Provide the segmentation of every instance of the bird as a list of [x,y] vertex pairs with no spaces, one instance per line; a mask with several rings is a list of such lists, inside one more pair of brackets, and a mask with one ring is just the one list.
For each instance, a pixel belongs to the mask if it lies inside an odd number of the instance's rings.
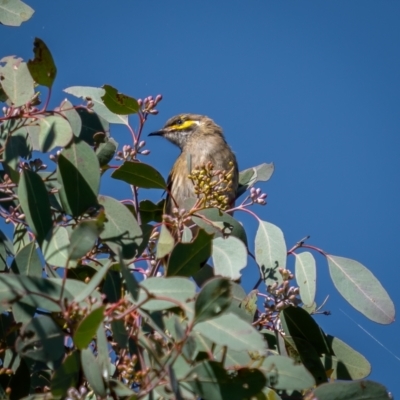
[[163,128],[155,132],[150,133],[149,136],[161,136],[180,148],[181,152],[172,168],[167,181],[168,193],[166,201],[166,213],[170,215],[175,210],[180,210],[185,207],[185,200],[191,198],[204,198],[204,208],[217,207],[223,209],[229,209],[234,207],[239,173],[236,157],[231,148],[225,139],[222,128],[207,116],[187,113],[177,115],[167,120]]

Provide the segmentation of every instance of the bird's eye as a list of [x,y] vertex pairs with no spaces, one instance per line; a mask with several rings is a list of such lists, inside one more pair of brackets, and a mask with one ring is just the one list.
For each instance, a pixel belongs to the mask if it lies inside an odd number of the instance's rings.
[[178,119],[176,122],[176,125],[182,125],[183,122],[182,119]]

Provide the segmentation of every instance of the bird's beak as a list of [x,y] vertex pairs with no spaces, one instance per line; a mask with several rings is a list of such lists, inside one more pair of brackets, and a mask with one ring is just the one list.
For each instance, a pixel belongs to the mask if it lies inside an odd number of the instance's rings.
[[159,130],[161,131],[156,131],[148,134],[148,136],[162,136],[166,133],[165,132],[164,130]]

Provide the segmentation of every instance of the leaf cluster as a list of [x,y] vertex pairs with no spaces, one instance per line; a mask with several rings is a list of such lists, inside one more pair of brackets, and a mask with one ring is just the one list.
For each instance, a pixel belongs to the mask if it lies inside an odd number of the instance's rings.
[[[369,381],[353,382],[368,377],[370,365],[362,355],[341,340],[324,332],[314,319],[313,314],[328,312],[316,304],[316,252],[325,256],[333,283],[350,305],[375,322],[387,324],[394,320],[394,306],[383,287],[368,269],[357,261],[331,255],[302,239],[288,250],[281,228],[259,218],[250,208],[265,204],[266,195],[254,186],[271,178],[273,164],[264,164],[241,172],[237,198],[245,197],[234,209],[209,208],[200,197],[188,200],[185,208],[172,215],[165,215],[163,201],[156,204],[145,198],[146,190],[168,190],[162,174],[142,160],[148,153],[141,135],[147,119],[155,114],[162,97],[139,99],[120,93],[109,84],[99,88],[74,86],[64,90],[83,102],[76,104],[66,99],[54,111],[47,108],[57,70],[52,55],[42,39],[34,39],[34,59],[27,62],[15,57],[4,57],[0,64],[0,89],[4,115],[0,120],[0,217],[13,228],[12,241],[4,232],[0,232],[0,356],[2,363],[0,382],[1,397],[74,399],[107,398],[148,399],[280,399],[321,398],[350,399],[361,395],[376,399],[388,399],[389,395],[381,385]],[[109,169],[112,179],[123,181],[132,188],[132,199],[123,201],[100,194],[101,180],[106,178]],[[251,258],[261,277],[249,294],[244,292],[240,280]],[[243,211],[251,214],[259,221],[255,238],[251,240],[236,217]],[[126,126],[131,142],[119,149],[109,130],[113,123]],[[295,273],[287,269],[287,257],[295,257]],[[128,120],[133,115],[139,121],[135,131]],[[44,86],[45,98],[37,89]]]

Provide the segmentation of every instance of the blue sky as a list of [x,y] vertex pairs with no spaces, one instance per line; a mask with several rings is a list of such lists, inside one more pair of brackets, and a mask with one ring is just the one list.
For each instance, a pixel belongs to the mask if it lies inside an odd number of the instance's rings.
[[[160,128],[169,117],[183,111],[209,115],[224,128],[227,139],[236,153],[242,169],[266,162],[275,162],[276,171],[270,182],[261,186],[268,194],[268,205],[254,210],[264,219],[282,227],[288,247],[307,235],[311,235],[310,242],[332,254],[356,259],[373,271],[397,305],[400,299],[398,250],[400,246],[399,130],[400,78],[400,3],[393,1],[258,1],[164,1],[142,2],[123,0],[112,2],[100,0],[95,2],[26,0],[36,11],[32,19],[19,28],[1,27],[1,56],[16,54],[27,60],[32,57],[33,38],[38,36],[48,44],[58,68],[51,106],[57,106],[66,95],[61,90],[73,85],[100,86],[107,83],[134,97],[163,94],[159,115],[150,119],[145,129],[146,133]],[[373,370],[370,379],[383,383],[396,395],[400,362],[355,324],[359,324],[399,357],[400,329],[398,321],[389,326],[376,325],[351,308],[336,292],[330,280],[324,260],[318,257],[318,302],[331,295],[326,308],[332,312],[331,316],[316,316],[317,321],[327,333],[337,336],[359,351],[371,362]],[[147,145],[151,152],[146,161],[154,165],[166,176],[179,150],[159,138],[148,138]],[[107,179],[101,192],[123,198],[130,195],[123,185]],[[120,144],[129,143],[129,133],[121,127],[113,127],[112,134]],[[257,274],[246,269],[245,287],[250,289]],[[237,218],[243,221],[253,235],[256,224],[238,213]],[[158,194],[143,192],[142,197],[157,198]],[[340,310],[345,311],[355,322],[347,318]]]

